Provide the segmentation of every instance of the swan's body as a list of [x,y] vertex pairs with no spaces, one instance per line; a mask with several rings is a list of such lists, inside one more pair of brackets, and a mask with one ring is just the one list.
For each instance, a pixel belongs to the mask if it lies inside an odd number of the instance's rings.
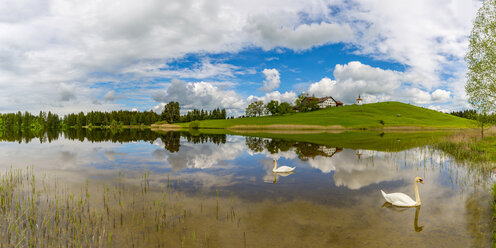
[[420,177],[416,177],[415,180],[414,186],[415,190],[415,195],[416,199],[415,201],[407,195],[402,193],[393,193],[387,194],[383,191],[381,189],[381,192],[386,201],[390,203],[395,206],[404,207],[412,207],[419,206],[422,204],[421,203],[418,190],[418,182],[422,183],[423,185],[423,181]]
[[295,167],[283,166],[278,167],[277,161],[274,158],[274,166],[272,171],[275,173],[286,173],[294,171]]

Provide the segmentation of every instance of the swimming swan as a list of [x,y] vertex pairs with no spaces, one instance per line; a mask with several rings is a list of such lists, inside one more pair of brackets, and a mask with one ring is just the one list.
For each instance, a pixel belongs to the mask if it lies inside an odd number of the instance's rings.
[[272,171],[275,173],[283,173],[292,172],[295,168],[296,167],[292,167],[284,166],[278,167],[277,162],[274,158],[273,163],[274,161],[274,166]]
[[423,185],[423,179],[419,177],[417,177],[416,176],[414,185],[415,191],[415,195],[416,199],[415,201],[405,194],[401,193],[393,193],[387,194],[383,191],[381,189],[381,192],[386,201],[390,203],[395,206],[404,207],[412,207],[419,206],[421,205],[421,201],[419,196],[418,187],[418,182],[422,183]]

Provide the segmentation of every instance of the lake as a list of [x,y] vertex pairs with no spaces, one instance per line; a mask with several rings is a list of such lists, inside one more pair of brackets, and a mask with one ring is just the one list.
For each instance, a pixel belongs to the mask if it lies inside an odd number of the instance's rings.
[[[18,168],[42,181],[33,183],[38,192],[34,201],[53,211],[49,216],[57,226],[53,230],[46,226],[46,221],[38,212],[33,220],[43,224],[26,229],[24,237],[35,237],[37,245],[52,242],[63,246],[70,240],[78,240],[79,244],[98,246],[124,246],[246,247],[489,247],[492,243],[492,190],[493,176],[463,164],[429,146],[432,134],[353,132],[338,134],[245,134],[246,136],[222,133],[154,132],[149,130],[93,131],[82,129],[61,133],[51,132],[42,136],[32,135],[3,136],[0,145],[0,164],[3,173]],[[421,176],[425,184],[419,184],[421,208],[399,208],[386,204],[380,192],[402,192],[414,198],[414,179]],[[79,203],[70,203],[71,191],[77,196],[86,194],[87,201],[80,197],[83,215],[79,215],[79,223],[89,220],[87,235],[74,232],[56,217],[59,210],[62,216],[70,216],[71,208],[79,209]],[[16,243],[30,245],[28,239],[10,236],[13,231],[3,223],[2,243]],[[293,174],[274,174],[272,170],[274,158],[281,165],[296,167]],[[67,209],[48,203],[67,196]],[[377,138],[377,143],[365,141],[358,138],[371,136]],[[308,141],[307,137],[315,137],[316,143]],[[40,234],[44,227],[48,232],[47,236]],[[107,238],[95,238],[95,232]],[[41,191],[46,193],[46,205]],[[53,191],[45,185],[53,185]]]

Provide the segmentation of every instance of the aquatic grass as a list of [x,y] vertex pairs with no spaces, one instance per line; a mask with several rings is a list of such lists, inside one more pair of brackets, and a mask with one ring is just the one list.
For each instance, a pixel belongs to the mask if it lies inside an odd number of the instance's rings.
[[[232,223],[239,220],[235,213],[234,193],[223,195],[217,189],[215,197],[202,197],[201,208],[193,198],[189,198],[177,190],[180,184],[180,179],[161,185],[153,185],[150,181],[150,173],[146,172],[141,176],[138,187],[133,183],[135,179],[126,177],[119,171],[115,180],[109,184],[101,184],[87,179],[79,190],[70,189],[56,178],[50,178],[45,175],[40,179],[35,175],[33,167],[23,169],[10,169],[0,174],[0,217],[4,220],[0,225],[0,244],[10,247],[122,247],[126,246],[139,247],[214,247],[211,236],[216,234],[209,226],[200,223],[213,223],[217,226],[227,225],[228,229],[237,228]],[[239,229],[239,236],[245,230]],[[244,242],[240,238],[239,247]],[[100,195],[103,197],[92,197],[92,195]]]
[[493,247],[496,247],[496,183],[494,183],[493,186],[493,191],[492,189],[493,197]]
[[463,134],[457,133],[446,139],[431,145],[435,148],[453,157],[458,162],[472,168],[476,168],[484,174],[492,174],[496,168],[496,134],[492,133],[487,137],[481,139],[479,134],[475,133],[465,132]]

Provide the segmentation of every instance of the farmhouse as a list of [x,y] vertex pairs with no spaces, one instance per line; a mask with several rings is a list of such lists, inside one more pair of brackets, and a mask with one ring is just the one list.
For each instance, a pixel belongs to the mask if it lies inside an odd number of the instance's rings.
[[342,102],[334,100],[332,97],[328,96],[327,97],[319,98],[317,98],[318,102],[317,106],[318,105],[320,109],[322,109],[330,107],[342,106],[343,104]]

